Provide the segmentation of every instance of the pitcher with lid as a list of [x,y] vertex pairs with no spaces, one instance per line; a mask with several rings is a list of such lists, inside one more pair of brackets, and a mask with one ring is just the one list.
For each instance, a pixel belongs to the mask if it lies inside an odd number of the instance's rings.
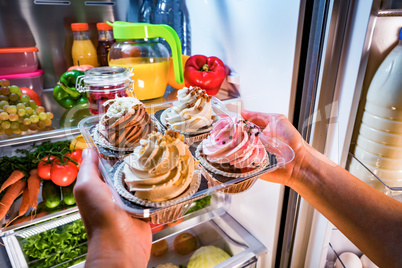
[[114,36],[117,41],[111,48],[109,54],[109,66],[119,66],[127,68],[131,68],[134,74],[132,78],[134,82],[134,89],[135,97],[141,100],[147,100],[162,97],[165,92],[168,80],[169,64],[169,53],[167,48],[160,42],[160,38],[164,38],[171,47],[175,77],[178,83],[183,83],[183,67],[181,57],[181,46],[179,38],[174,29],[167,25],[159,25],[144,23],[133,23],[117,21],[113,23],[108,22],[113,28],[113,32]]

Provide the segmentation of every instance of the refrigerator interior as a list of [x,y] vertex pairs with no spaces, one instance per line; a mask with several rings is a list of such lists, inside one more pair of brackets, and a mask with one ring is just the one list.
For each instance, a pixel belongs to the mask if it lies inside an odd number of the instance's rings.
[[[227,85],[232,85],[224,94],[224,98],[231,99],[239,97],[231,95],[231,87],[239,88],[241,104],[232,108],[239,112],[242,108],[264,112],[283,113],[292,121],[293,114],[299,56],[298,51],[300,24],[303,1],[267,1],[261,0],[245,1],[215,0],[207,1],[187,0],[186,4],[190,15],[193,54],[201,54],[220,57],[231,70]],[[10,150],[10,146],[42,139],[78,134],[78,130],[73,126],[67,130],[59,129],[59,119],[71,115],[69,111],[55,107],[55,103],[51,101],[51,92],[56,80],[71,63],[70,54],[72,35],[69,28],[71,22],[84,21],[90,23],[92,40],[97,43],[94,29],[95,22],[109,20],[119,20],[136,21],[138,9],[141,1],[115,0],[77,2],[73,1],[31,1],[20,0],[0,2],[0,28],[2,35],[6,37],[0,43],[1,47],[28,45],[37,46],[40,50],[40,68],[45,70],[44,80],[45,88],[43,95],[45,99],[45,106],[55,113],[55,129],[51,137],[46,137],[46,133],[40,133],[31,137],[20,137],[1,141],[2,150]],[[284,188],[279,185],[258,180],[249,191],[232,196],[228,209],[230,215],[243,226],[267,248],[267,253],[258,264],[261,267],[274,267]],[[8,25],[24,28],[24,40],[18,34],[18,29],[9,32]],[[173,92],[168,90],[163,99],[155,101],[162,102],[171,101]],[[59,14],[47,17],[40,14]],[[46,17],[46,21],[41,20]]]
[[[398,35],[402,22],[401,1],[351,1],[348,6],[347,26],[342,36],[344,40],[341,53],[336,56],[340,58],[339,64],[335,66],[337,73],[333,75],[336,82],[334,87],[330,89],[326,88],[326,92],[333,90],[333,97],[326,103],[321,92],[318,101],[318,115],[321,108],[325,117],[326,133],[323,138],[315,132],[315,139],[325,141],[323,151],[331,160],[347,169],[353,153],[357,135],[361,121],[367,92],[371,80],[380,64],[397,43]],[[336,228],[315,210],[312,214],[309,209],[309,216],[312,221],[310,228],[311,232],[308,239],[304,263],[306,267],[334,267],[337,256],[344,252],[354,252],[359,258],[364,254],[356,247]],[[321,87],[325,85],[328,68],[321,69]],[[323,64],[328,63],[329,59],[325,59]],[[329,40],[335,37],[328,35]],[[333,12],[331,16],[337,16]],[[390,193],[384,190],[385,194]]]

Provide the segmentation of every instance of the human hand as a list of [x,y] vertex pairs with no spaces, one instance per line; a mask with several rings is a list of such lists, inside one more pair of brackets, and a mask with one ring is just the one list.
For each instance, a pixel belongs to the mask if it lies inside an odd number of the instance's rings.
[[86,261],[87,267],[146,267],[150,256],[150,252],[152,241],[152,236],[149,224],[137,219],[132,218],[128,214],[115,204],[112,198],[112,194],[108,186],[102,181],[98,167],[98,158],[95,152],[86,148],[83,152],[83,159],[74,190],[74,195],[84,224],[88,235],[89,246]]
[[292,186],[293,179],[299,175],[298,173],[307,153],[306,148],[310,146],[303,140],[300,134],[296,129],[284,115],[271,113],[271,114],[255,112],[244,110],[240,113],[244,118],[257,125],[263,130],[263,134],[269,138],[277,138],[290,146],[294,150],[295,156],[294,160],[273,172],[265,174],[259,177],[264,180],[283,184],[287,186]]

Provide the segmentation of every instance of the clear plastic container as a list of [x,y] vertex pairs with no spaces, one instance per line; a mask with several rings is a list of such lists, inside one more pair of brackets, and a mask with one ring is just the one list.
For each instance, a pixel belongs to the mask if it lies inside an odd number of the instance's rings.
[[12,74],[4,75],[0,75],[0,79],[6,79],[10,81],[10,85],[16,85],[20,87],[26,87],[31,89],[35,91],[39,96],[42,94],[43,90],[43,78],[42,76],[44,72],[40,69],[33,72],[28,73]]
[[22,47],[18,48],[0,48],[0,75],[14,74],[23,73],[30,73],[36,71],[38,67],[38,60],[37,56],[38,48],[34,47]]
[[[270,162],[267,166],[256,171],[251,174],[238,177],[227,177],[207,171],[199,164],[197,168],[201,175],[201,180],[199,185],[195,192],[175,202],[170,202],[166,205],[158,207],[151,207],[146,205],[140,205],[134,202],[129,201],[127,197],[121,194],[121,189],[125,187],[122,182],[121,171],[124,164],[123,158],[115,159],[105,159],[101,152],[105,149],[97,145],[94,141],[94,132],[99,122],[100,116],[93,116],[82,120],[79,124],[79,128],[88,145],[97,152],[101,160],[99,167],[107,184],[110,188],[114,197],[116,204],[135,217],[149,220],[152,223],[164,223],[173,221],[183,216],[193,201],[197,200],[218,191],[226,193],[236,193],[241,192],[251,187],[256,179],[262,174],[273,171],[293,160],[294,156],[293,150],[286,144],[274,138],[268,138],[263,144],[269,154]],[[194,158],[196,158],[196,151],[200,141],[192,144],[189,148]],[[153,108],[148,106],[147,112],[152,114]],[[130,155],[129,151],[125,156]]]
[[78,91],[87,93],[89,104],[89,111],[94,115],[105,112],[103,108],[103,103],[108,100],[118,97],[126,97],[132,94],[132,82],[130,78],[132,74],[129,69],[121,67],[99,67],[97,68],[93,68],[86,71],[84,76],[80,77],[77,81],[77,85],[82,85],[81,81],[84,81],[84,86],[77,86]]

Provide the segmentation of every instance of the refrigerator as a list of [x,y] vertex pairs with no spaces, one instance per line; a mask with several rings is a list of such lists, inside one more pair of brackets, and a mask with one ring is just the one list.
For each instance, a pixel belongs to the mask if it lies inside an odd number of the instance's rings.
[[[353,137],[362,107],[361,103],[376,68],[395,43],[395,31],[402,25],[398,9],[398,1],[343,1],[325,0],[321,1],[297,0],[282,1],[260,0],[183,0],[190,19],[192,53],[219,57],[231,71],[218,94],[230,110],[237,111],[244,109],[270,113],[282,113],[294,124],[309,143],[339,165],[347,167],[349,151],[353,151]],[[210,237],[219,237],[210,243],[223,244],[235,256],[220,267],[333,267],[337,254],[349,249],[362,255],[335,227],[291,189],[278,184],[257,180],[251,188],[242,193],[231,195],[215,194],[211,207],[191,216],[184,217],[183,222],[154,234],[154,242],[166,238],[170,245],[175,234],[188,230],[194,233],[210,233]],[[58,108],[49,96],[59,77],[72,62],[70,55],[72,36],[69,26],[72,22],[89,22],[91,29],[91,37],[96,45],[96,32],[93,27],[96,22],[109,20],[136,21],[141,0],[63,1],[21,0],[0,2],[0,32],[3,37],[0,41],[0,47],[38,46],[40,68],[44,70],[43,81],[45,104],[55,115],[53,132],[21,137],[0,137],[1,155],[14,154],[16,149],[36,141],[70,138],[80,132],[75,126],[65,129],[59,127],[59,119],[69,111]],[[145,105],[167,106],[171,100],[169,87],[163,99]],[[10,237],[21,231],[9,229],[2,233]],[[382,46],[381,51],[372,51],[377,39]],[[55,215],[62,218],[65,213],[77,213],[77,208]],[[377,37],[376,32],[383,33],[383,37]],[[384,9],[390,12],[379,15]],[[385,33],[375,29],[387,29]],[[14,237],[10,243],[17,243]],[[8,259],[3,250],[3,258]]]

